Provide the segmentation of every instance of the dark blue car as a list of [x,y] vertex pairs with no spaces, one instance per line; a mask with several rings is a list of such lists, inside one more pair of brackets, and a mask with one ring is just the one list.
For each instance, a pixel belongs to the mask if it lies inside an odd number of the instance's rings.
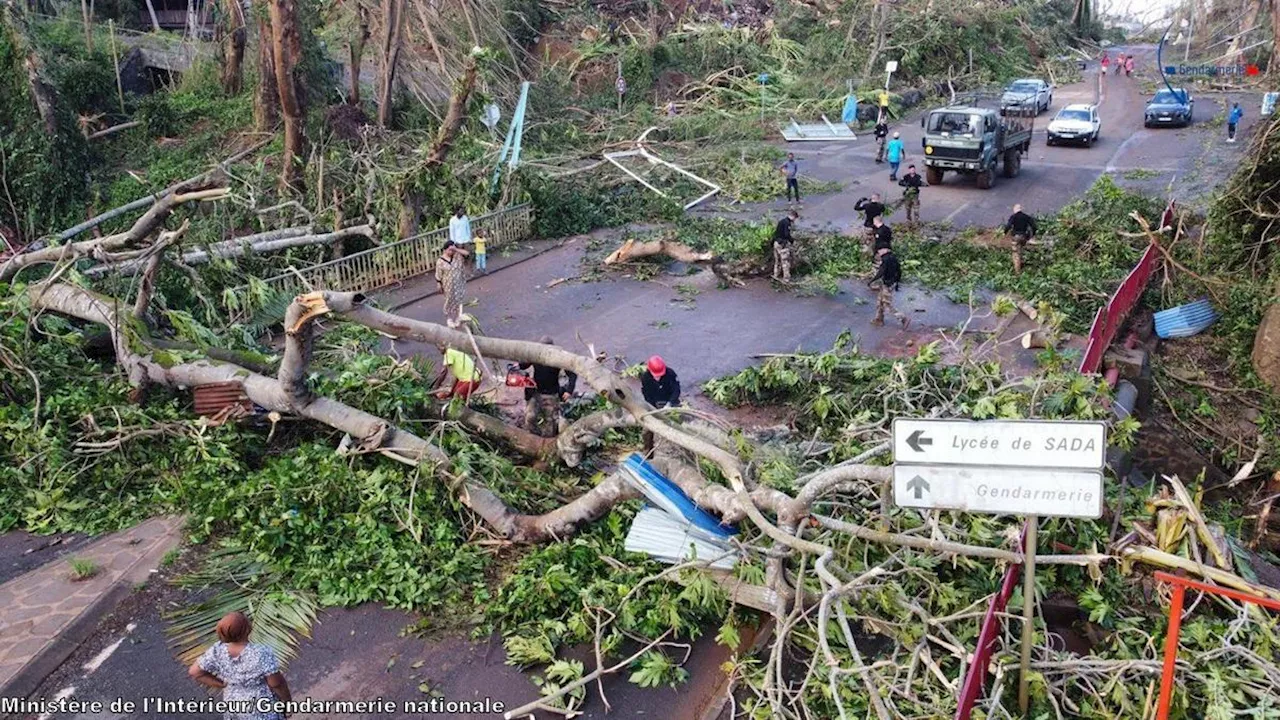
[[1193,120],[1194,101],[1189,91],[1184,88],[1176,88],[1172,90],[1166,88],[1157,92],[1145,109],[1144,126],[1149,128],[1155,126],[1170,125],[1187,126],[1191,124]]

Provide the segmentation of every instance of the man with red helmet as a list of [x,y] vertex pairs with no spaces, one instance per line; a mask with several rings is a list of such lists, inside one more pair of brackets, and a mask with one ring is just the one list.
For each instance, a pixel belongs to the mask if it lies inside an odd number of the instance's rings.
[[667,367],[662,357],[655,355],[648,359],[646,372],[642,374],[642,393],[645,401],[657,408],[661,408],[679,405],[679,401],[681,388],[675,371]]
[[[646,370],[641,376],[642,393],[645,401],[657,408],[679,406],[680,384],[674,370],[667,367],[665,362],[661,356],[655,355],[648,359]],[[644,450],[648,453],[653,447],[654,435],[646,429],[643,434]]]

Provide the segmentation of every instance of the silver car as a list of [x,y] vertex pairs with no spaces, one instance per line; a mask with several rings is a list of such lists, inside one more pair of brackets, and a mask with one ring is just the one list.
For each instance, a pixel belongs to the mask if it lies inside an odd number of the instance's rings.
[[1025,78],[1014,81],[1005,89],[1001,99],[1001,104],[1005,106],[1034,106],[1037,114],[1048,109],[1052,103],[1052,86],[1043,80],[1036,78]]

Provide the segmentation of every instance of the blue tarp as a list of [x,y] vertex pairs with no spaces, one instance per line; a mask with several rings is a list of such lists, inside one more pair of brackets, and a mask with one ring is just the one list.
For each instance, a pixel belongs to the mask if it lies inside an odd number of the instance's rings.
[[842,113],[842,121],[846,124],[852,124],[857,122],[857,117],[858,103],[857,98],[851,94],[847,96]]
[[721,524],[717,518],[698,507],[681,489],[646,462],[640,454],[634,453],[623,462],[621,468],[633,485],[643,493],[651,504],[674,516],[682,517],[713,540],[725,541],[737,534],[737,528]]
[[1219,316],[1206,298],[1195,302],[1154,313],[1155,329],[1157,336],[1163,339],[1188,337],[1198,334],[1216,322]]

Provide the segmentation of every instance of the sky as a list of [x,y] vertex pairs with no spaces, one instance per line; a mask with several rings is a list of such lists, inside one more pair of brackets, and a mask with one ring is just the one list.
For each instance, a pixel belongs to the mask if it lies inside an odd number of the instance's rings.
[[1130,14],[1144,21],[1148,22],[1166,16],[1170,9],[1180,4],[1180,0],[1099,0],[1098,7],[1104,15],[1119,15]]

